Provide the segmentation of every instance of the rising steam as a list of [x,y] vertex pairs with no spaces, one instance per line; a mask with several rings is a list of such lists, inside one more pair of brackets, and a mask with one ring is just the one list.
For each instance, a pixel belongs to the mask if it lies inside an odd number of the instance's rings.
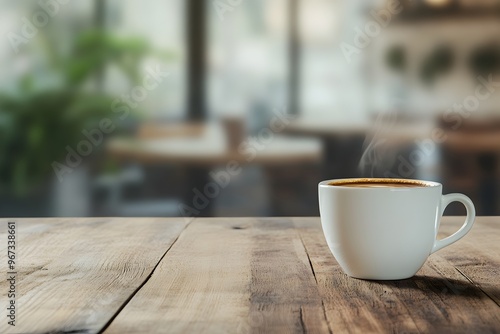
[[393,144],[388,138],[388,132],[397,125],[397,113],[393,111],[378,114],[373,128],[367,133],[363,146],[363,153],[360,159],[359,168],[361,175],[365,177],[381,177],[389,171],[394,164],[396,159],[397,150],[393,148]]

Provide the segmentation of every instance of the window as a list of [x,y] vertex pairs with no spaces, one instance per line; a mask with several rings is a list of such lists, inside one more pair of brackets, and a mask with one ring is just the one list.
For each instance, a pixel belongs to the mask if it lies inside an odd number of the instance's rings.
[[215,2],[209,1],[207,6],[208,24],[208,35],[207,52],[208,56],[207,77],[207,96],[210,115],[215,116],[226,114],[237,114],[249,117],[263,117],[274,108],[280,108],[288,104],[288,71],[289,67],[288,46],[288,12],[289,0],[254,0],[241,2],[230,10],[222,13],[216,9]]
[[[150,57],[147,57],[141,65],[141,69],[145,71],[147,67],[154,67],[159,66],[170,73],[166,79],[162,81],[158,88],[148,92],[148,98],[141,102],[140,108],[148,117],[159,119],[183,118],[185,113],[186,95],[186,53],[185,20],[185,0],[148,0],[144,1],[128,0],[107,0],[105,10],[105,27],[108,32],[127,38],[142,38],[153,50]],[[122,76],[111,68],[107,70],[107,88],[114,89],[118,94],[131,88],[123,84]]]
[[354,37],[354,29],[357,25],[362,26],[362,6],[356,2],[336,0],[300,0],[298,15],[300,46],[300,111],[305,118],[316,119],[322,122],[353,123],[362,122],[366,116],[362,95],[365,88],[363,84],[361,64],[357,62],[349,63],[343,54],[339,46],[343,41],[351,44]]

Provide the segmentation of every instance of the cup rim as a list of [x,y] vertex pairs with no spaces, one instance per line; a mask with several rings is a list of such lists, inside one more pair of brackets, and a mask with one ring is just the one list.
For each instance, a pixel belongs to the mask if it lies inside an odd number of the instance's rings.
[[371,188],[367,187],[352,187],[341,185],[333,185],[330,183],[342,183],[381,182],[386,182],[419,185],[421,185],[421,187],[410,188],[413,189],[418,189],[433,188],[437,187],[442,186],[439,182],[423,180],[416,179],[396,178],[374,178],[364,177],[362,178],[348,178],[332,179],[321,181],[317,186],[326,188],[329,187],[334,187],[339,189],[362,190],[408,190],[408,188],[388,187],[375,187]]

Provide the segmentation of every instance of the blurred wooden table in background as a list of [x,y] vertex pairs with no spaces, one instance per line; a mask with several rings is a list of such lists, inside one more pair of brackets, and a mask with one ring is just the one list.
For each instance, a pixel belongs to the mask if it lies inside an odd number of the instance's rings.
[[250,140],[253,136],[243,137],[244,144],[241,149],[231,149],[222,126],[216,123],[210,124],[182,125],[173,126],[141,129],[136,138],[111,138],[107,144],[107,151],[113,157],[125,161],[130,161],[144,163],[173,163],[186,165],[205,166],[212,167],[216,165],[226,165],[230,160],[242,165],[248,164],[277,165],[307,163],[317,163],[321,161],[322,147],[320,141],[316,139],[296,138],[272,133],[261,140],[254,136],[254,141]]
[[[156,165],[169,164],[181,167],[186,174],[187,184],[183,189],[187,190],[185,194],[179,194],[183,203],[192,206],[194,199],[193,189],[203,190],[205,186],[213,180],[208,174],[216,168],[221,168],[237,170],[249,165],[260,166],[271,181],[283,178],[285,173],[290,170],[298,170],[302,167],[306,169],[320,164],[322,160],[322,144],[320,140],[312,138],[298,138],[272,133],[262,138],[258,136],[243,137],[242,149],[232,148],[222,125],[215,123],[206,124],[184,125],[149,127],[143,128],[135,138],[111,138],[107,144],[107,150],[110,156],[123,163],[131,162],[143,165]],[[280,204],[280,194],[287,190],[279,186],[280,182],[270,182],[269,191],[271,211],[264,214],[273,216],[300,215],[312,215],[317,214],[317,203],[295,210],[283,210]],[[316,186],[322,177],[314,171],[302,177],[286,180],[285,183],[304,186],[316,199]],[[200,210],[199,216],[215,216],[212,200],[206,207]],[[294,191],[292,197],[297,198],[296,202],[305,201],[300,198],[300,191]],[[301,182],[310,177],[312,173],[316,177],[313,182]]]

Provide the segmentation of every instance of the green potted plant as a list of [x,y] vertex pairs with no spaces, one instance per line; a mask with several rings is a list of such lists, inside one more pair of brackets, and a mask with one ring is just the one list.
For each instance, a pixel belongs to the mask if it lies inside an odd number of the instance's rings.
[[7,216],[18,201],[27,200],[34,206],[47,207],[47,190],[54,175],[51,165],[53,161],[61,160],[66,152],[65,146],[75,146],[82,137],[81,130],[95,126],[104,117],[113,117],[111,107],[114,96],[102,90],[98,84],[104,70],[109,64],[119,69],[128,79],[131,85],[139,80],[139,65],[144,57],[155,53],[144,39],[131,37],[122,38],[111,35],[101,30],[93,30],[82,33],[74,39],[67,56],[56,52],[55,41],[48,38],[43,39],[48,62],[45,71],[58,78],[57,84],[41,88],[36,83],[39,79],[36,74],[30,73],[18,79],[16,92],[0,92],[0,208],[0,215]]

